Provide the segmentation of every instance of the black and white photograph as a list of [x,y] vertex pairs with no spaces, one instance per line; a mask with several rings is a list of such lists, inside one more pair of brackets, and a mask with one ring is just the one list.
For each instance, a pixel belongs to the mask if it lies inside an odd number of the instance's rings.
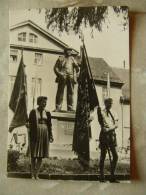
[[7,172],[8,177],[28,178],[34,180],[52,179],[61,180],[84,180],[95,181],[103,183],[130,183],[131,178],[130,173],[130,152],[130,130],[131,126],[130,115],[130,76],[129,53],[129,24],[128,7],[122,6],[110,7],[112,6],[98,6],[94,7],[73,7],[29,9],[9,9],[9,73],[8,77],[9,81],[8,93],[9,99],[8,117]]

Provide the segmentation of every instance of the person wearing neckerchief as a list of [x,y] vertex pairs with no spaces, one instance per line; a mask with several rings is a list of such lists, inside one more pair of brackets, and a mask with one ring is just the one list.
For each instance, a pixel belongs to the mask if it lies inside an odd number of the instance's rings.
[[[110,163],[111,167],[110,168],[111,175],[110,182],[118,182],[115,177],[115,172],[118,159],[117,146],[117,142],[115,130],[118,128],[118,118],[116,114],[112,109],[112,106],[113,102],[112,98],[106,98],[104,101],[105,108],[102,111],[99,106],[98,111],[98,120],[100,124],[101,128],[100,134],[99,137],[99,147],[101,152],[100,153],[100,160],[99,164],[100,176],[100,180],[101,182],[105,182],[104,171],[104,163],[106,156],[106,155],[108,151]],[[112,160],[111,158],[112,155]]]

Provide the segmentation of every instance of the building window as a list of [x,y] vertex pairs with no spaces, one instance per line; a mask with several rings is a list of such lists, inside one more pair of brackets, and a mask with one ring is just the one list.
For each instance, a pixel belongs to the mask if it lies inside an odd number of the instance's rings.
[[107,86],[103,86],[102,89],[102,96],[103,102],[105,98],[106,98],[108,94]]
[[43,54],[39,53],[35,53],[35,57],[34,62],[35,65],[42,65],[43,61]]
[[16,62],[17,62],[17,56],[15,55],[10,55],[10,61],[11,63]]
[[32,84],[31,95],[34,99],[35,98],[41,95],[42,85],[42,79],[40,78],[32,78]]
[[18,41],[21,41],[26,42],[26,32],[21,32],[23,33],[19,33],[18,36]]
[[38,39],[38,37],[34,34],[30,33],[29,36],[29,42],[33,43],[37,43]]
[[16,62],[17,62],[18,54],[18,50],[12,49],[10,51],[10,61],[11,63]]

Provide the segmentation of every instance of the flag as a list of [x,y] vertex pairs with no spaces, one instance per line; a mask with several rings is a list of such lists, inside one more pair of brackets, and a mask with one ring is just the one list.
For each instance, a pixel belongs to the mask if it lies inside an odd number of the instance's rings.
[[107,97],[110,98],[110,75],[111,74],[107,73]]
[[89,148],[89,140],[91,137],[90,115],[90,112],[94,110],[95,107],[99,105],[98,98],[97,96],[95,87],[91,72],[87,55],[85,46],[83,44],[83,48],[81,48],[81,65],[79,78],[78,83],[78,90],[77,105],[76,110],[75,123],[73,137],[73,150],[78,156],[79,161],[81,165],[85,168],[89,166],[90,153]]
[[16,77],[16,78],[12,92],[9,104],[10,109],[14,112],[14,114],[9,128],[9,132],[12,132],[13,129],[17,127],[25,125],[28,118],[27,113],[27,85],[25,71],[25,66],[23,62],[23,56],[22,54],[18,70]]

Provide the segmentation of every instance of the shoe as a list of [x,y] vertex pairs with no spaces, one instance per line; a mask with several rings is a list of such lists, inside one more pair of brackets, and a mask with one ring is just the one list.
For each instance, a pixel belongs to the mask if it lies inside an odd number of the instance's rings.
[[37,175],[35,179],[38,180],[39,180],[39,177]]
[[31,178],[33,181],[35,178],[35,177],[32,173]]
[[106,183],[106,180],[104,179],[99,179],[99,182],[104,183]]
[[71,112],[75,112],[75,110],[71,108],[68,108],[68,111]]
[[106,181],[104,176],[100,176],[99,179],[100,182],[105,183]]
[[38,174],[35,173],[34,176],[35,180],[39,180]]
[[120,181],[119,181],[114,178],[113,178],[109,180],[111,184],[112,183],[120,183]]
[[60,112],[62,110],[58,108],[57,107],[54,111],[53,109],[53,112]]

